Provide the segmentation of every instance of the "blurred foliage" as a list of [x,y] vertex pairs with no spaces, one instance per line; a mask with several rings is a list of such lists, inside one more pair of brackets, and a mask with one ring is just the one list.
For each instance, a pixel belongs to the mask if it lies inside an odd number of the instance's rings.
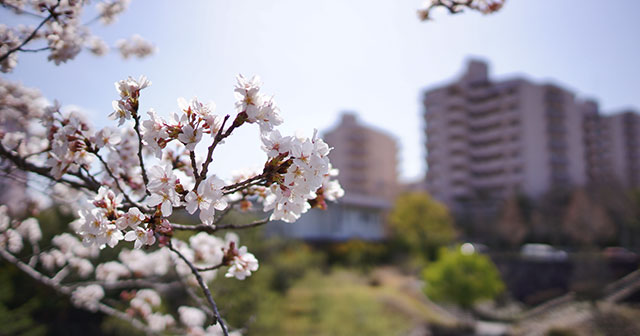
[[495,266],[487,256],[474,253],[470,254],[463,254],[459,248],[448,249],[442,248],[439,254],[438,260],[428,265],[423,271],[423,277],[427,283],[425,289],[426,294],[434,300],[452,302],[464,308],[470,308],[476,301],[493,299],[503,291],[505,287]]
[[365,269],[369,269],[376,266],[389,261],[390,255],[390,247],[386,243],[370,242],[359,240],[350,240],[348,241],[332,244],[328,246],[329,262],[332,264],[337,264]]
[[445,205],[434,200],[427,193],[408,193],[398,197],[396,201],[393,209],[389,216],[389,221],[393,237],[403,246],[407,248],[411,253],[420,254],[430,260],[434,258],[439,248],[452,242],[456,235],[452,219]]
[[261,312],[248,331],[248,335],[403,335],[411,325],[407,317],[384,306],[378,295],[379,288],[369,286],[364,280],[353,273],[345,271],[337,271],[325,276],[317,271],[311,271],[286,293],[287,295],[274,305],[268,304],[261,304]]
[[546,336],[578,336],[578,334],[575,330],[566,328],[555,327],[547,331]]
[[12,266],[7,265],[0,268],[0,324],[1,328],[0,335],[21,335],[28,336],[44,335],[46,332],[46,327],[33,319],[31,315],[41,304],[41,297],[32,297],[23,302],[16,300],[17,293],[12,280],[17,277],[18,270]]
[[258,250],[262,249],[262,257],[258,255],[260,262],[260,267],[258,271],[253,273],[251,277],[241,281],[234,278],[224,278],[224,271],[220,271],[210,287],[223,315],[231,326],[239,328],[248,326],[255,318],[263,313],[261,309],[274,309],[269,307],[277,305],[278,301],[297,280],[303,277],[308,270],[321,268],[324,264],[324,256],[312,250],[307,246],[301,243],[273,242],[266,242],[261,248],[257,246]]

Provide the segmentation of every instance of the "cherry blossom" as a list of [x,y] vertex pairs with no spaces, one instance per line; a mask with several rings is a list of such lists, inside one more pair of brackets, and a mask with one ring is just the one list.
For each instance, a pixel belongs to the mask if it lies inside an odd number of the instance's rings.
[[243,280],[247,277],[251,275],[251,272],[257,271],[259,266],[257,260],[253,254],[247,252],[247,248],[243,245],[238,251],[237,255],[233,258],[232,264],[225,275],[227,277],[234,277],[240,280]]
[[126,235],[124,236],[124,240],[129,241],[135,241],[134,248],[138,249],[145,245],[150,245],[154,244],[156,240],[152,230],[146,230],[141,228],[137,228],[133,231],[128,231]]
[[83,287],[79,287],[72,293],[71,300],[76,306],[83,307],[92,311],[97,311],[98,302],[104,297],[104,291],[102,287],[98,285],[90,285]]
[[[238,75],[235,91],[237,115],[215,115],[215,104],[178,99],[179,111],[164,119],[151,109],[143,116],[138,112],[142,92],[151,82],[142,75],[137,80],[131,77],[114,83],[118,94],[110,118],[117,121],[118,128],[105,127],[94,130],[78,112],[63,113],[61,104],[36,103],[40,93],[0,80],[0,101],[9,100],[0,110],[0,120],[8,120],[19,127],[7,131],[0,123],[0,153],[50,180],[65,207],[78,217],[68,225],[74,233],[62,233],[51,239],[52,247],[43,252],[37,247],[43,235],[35,218],[12,220],[6,207],[0,205],[0,248],[3,252],[17,254],[30,244],[34,255],[27,266],[70,296],[74,305],[113,314],[109,299],[99,303],[104,296],[111,298],[114,293],[109,291],[125,283],[137,289],[122,294],[121,300],[128,302],[127,314],[132,324],[145,331],[170,332],[192,335],[230,335],[220,315],[214,315],[218,325],[208,327],[206,310],[185,306],[179,308],[180,324],[171,316],[158,311],[161,291],[154,291],[154,286],[167,286],[171,281],[201,289],[210,307],[214,307],[213,297],[206,284],[218,275],[217,269],[227,268],[224,276],[244,280],[259,269],[259,262],[246,246],[239,247],[238,235],[229,232],[223,238],[216,233],[233,227],[219,222],[232,210],[243,211],[253,206],[262,208],[266,217],[238,228],[246,228],[265,224],[272,220],[295,221],[311,207],[326,207],[325,200],[334,200],[345,194],[335,179],[337,171],[332,169],[328,157],[331,148],[314,134],[310,137],[283,135],[277,128],[282,122],[275,100],[260,93],[260,80],[254,76],[250,81]],[[209,171],[216,148],[239,127],[257,124],[265,155],[263,170],[241,170],[228,181]],[[122,249],[116,260],[99,259],[101,250],[113,248],[124,242],[133,242],[132,249]],[[199,211],[195,224],[174,224],[171,214],[183,210],[192,215]],[[39,132],[33,132],[30,125],[23,120],[24,114],[40,121]],[[199,157],[195,150],[200,143],[207,143],[206,155]],[[183,241],[175,231],[195,232]]]

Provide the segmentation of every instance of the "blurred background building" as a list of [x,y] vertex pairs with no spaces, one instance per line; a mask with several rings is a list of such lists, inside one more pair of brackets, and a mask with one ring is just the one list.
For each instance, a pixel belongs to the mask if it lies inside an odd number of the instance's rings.
[[597,183],[611,183],[629,188],[640,188],[640,115],[632,110],[627,110],[608,115],[601,115],[597,110],[593,110],[585,117],[585,136],[587,147],[586,159],[587,159],[588,174],[591,180]]
[[523,195],[535,199],[553,189],[569,189],[583,186],[596,181],[615,181],[624,185],[637,185],[639,174],[638,166],[640,157],[638,149],[640,115],[631,111],[605,116],[601,114],[595,101],[578,99],[573,92],[554,84],[540,84],[521,78],[496,81],[489,78],[487,63],[472,59],[462,77],[449,84],[430,89],[424,95],[427,147],[427,170],[425,188],[437,199],[447,204],[454,212],[479,202],[486,206],[514,195]]
[[391,136],[374,128],[360,124],[355,114],[351,112],[342,113],[341,122],[334,128],[324,133],[323,139],[333,148],[329,155],[332,165],[340,170],[339,180],[348,195],[354,195],[380,198],[390,201],[396,196],[398,190],[397,171],[397,155],[398,151],[395,139]]

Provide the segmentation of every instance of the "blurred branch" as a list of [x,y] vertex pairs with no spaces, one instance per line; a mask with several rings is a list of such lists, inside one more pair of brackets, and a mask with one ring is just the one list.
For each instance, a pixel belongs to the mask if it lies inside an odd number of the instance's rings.
[[0,57],[0,62],[3,62],[7,58],[13,53],[20,50],[23,46],[30,42],[37,34],[38,30],[39,30],[43,27],[45,23],[56,17],[55,10],[60,4],[60,0],[49,9],[49,15],[43,19],[40,23],[24,41],[18,46],[11,49],[6,53]]
[[5,8],[13,10],[16,14],[23,14],[41,19],[44,19],[45,17],[39,14],[25,10],[17,6],[7,3],[3,1],[0,5],[1,6]]
[[78,189],[85,189],[91,191],[97,192],[99,188],[99,185],[95,185],[91,180],[79,173],[68,173],[79,178],[84,182],[84,184],[63,178],[59,179],[54,178],[50,173],[51,168],[40,167],[35,165],[16,155],[14,155],[4,148],[4,146],[0,145],[0,156],[8,159],[16,166],[21,169],[30,172],[32,172],[45,177],[53,181],[66,183],[67,184]]
[[219,323],[224,335],[229,336],[227,328],[222,319],[219,312],[216,304],[207,285],[202,278],[197,268],[181,253],[172,246],[171,242],[169,242],[168,247],[171,251],[177,254],[188,266],[195,277],[198,283],[203,291],[208,302],[212,309],[212,314],[214,319],[213,324]]
[[[0,256],[20,269],[34,279],[44,284],[65,295],[71,295],[74,290],[70,287],[60,284],[55,278],[50,278],[37,271],[33,268],[19,260],[9,252],[2,248],[0,248]],[[129,323],[136,328],[150,335],[155,333],[143,323],[136,319],[103,303],[97,302],[97,307],[99,311],[108,315],[113,316]]]
[[506,0],[428,0],[424,8],[418,10],[418,14],[421,20],[424,21],[430,20],[430,10],[439,7],[444,8],[449,11],[450,14],[457,14],[462,12],[466,8],[482,12],[484,14],[489,14],[497,11],[502,8]]

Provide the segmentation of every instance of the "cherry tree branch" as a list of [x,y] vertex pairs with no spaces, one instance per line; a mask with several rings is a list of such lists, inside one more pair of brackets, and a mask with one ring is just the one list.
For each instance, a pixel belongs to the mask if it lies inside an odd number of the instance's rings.
[[90,191],[97,192],[99,188],[99,185],[95,185],[91,180],[78,173],[68,173],[79,178],[84,182],[84,184],[63,178],[59,179],[54,178],[50,173],[51,169],[43,167],[37,166],[16,155],[14,155],[4,148],[4,146],[0,145],[0,156],[6,158],[19,168],[26,171],[35,173],[56,182],[63,182],[77,189],[85,189]]
[[242,225],[229,224],[221,225],[210,225],[202,224],[196,225],[192,225],[170,224],[174,230],[195,231],[202,232],[213,233],[220,230],[237,229],[244,229],[251,228],[259,226],[266,224],[270,221],[269,217],[263,219],[257,220],[251,223]]
[[146,196],[151,195],[148,189],[149,180],[147,174],[144,164],[143,153],[142,154],[143,148],[142,137],[140,131],[140,119],[139,115],[136,110],[134,114],[134,118],[135,122],[134,129],[137,135],[138,139],[138,151],[137,155],[139,160],[142,173],[143,181],[144,181]]
[[103,303],[99,302],[98,301],[97,306],[98,310],[105,314],[118,318],[129,323],[138,329],[144,332],[149,335],[154,335],[157,334],[153,331],[143,323],[137,319],[133,318],[125,313],[115,309]]
[[224,127],[230,116],[226,115],[224,118],[220,128],[215,136],[212,144],[208,150],[207,156],[203,164],[202,171],[196,180],[193,190],[196,190],[201,182],[206,178],[208,171],[209,166],[212,161],[213,157],[213,152],[218,144],[223,140],[231,135],[233,131],[238,127],[242,125],[246,120],[246,112],[244,111],[237,115],[232,124],[223,134]]
[[[34,279],[44,284],[65,295],[71,295],[73,290],[72,288],[61,284],[53,278],[49,278],[28,265],[24,263],[3,248],[0,248],[0,256],[10,263],[16,266],[22,271]],[[120,319],[129,323],[136,328],[148,334],[156,334],[152,330],[139,320],[133,318],[128,315],[109,306],[101,302],[97,302],[97,309],[103,313]]]
[[207,300],[213,311],[213,316],[214,320],[213,324],[219,323],[224,335],[228,336],[228,330],[221,317],[216,304],[207,285],[202,278],[198,270],[184,255],[174,248],[170,242],[167,246],[170,250],[178,255],[188,266],[196,278],[197,281],[204,293]]
[[49,9],[49,15],[43,19],[40,23],[24,41],[19,45],[11,49],[6,53],[0,57],[0,62],[2,62],[6,59],[13,53],[20,50],[23,46],[30,42],[37,34],[38,30],[39,30],[43,27],[45,23],[56,17],[55,10],[60,4],[60,0],[56,4]]
[[31,49],[26,49],[22,48],[18,49],[19,51],[24,52],[32,52],[32,53],[44,51],[52,49],[49,47],[41,47],[43,48]]
[[199,296],[197,294],[191,286],[178,274],[177,275],[178,279],[182,286],[182,287],[187,293],[194,302],[197,303],[200,308],[204,311],[211,316],[215,316],[212,310],[208,307],[206,302]]
[[124,190],[121,185],[119,181],[113,173],[107,163],[98,152],[98,148],[92,148],[93,150],[91,151],[99,160],[103,165],[105,169],[109,176],[113,179],[116,184],[116,186],[118,189],[123,195],[126,201],[133,205],[134,206],[139,207],[139,205],[134,202]]
[[196,159],[194,151],[189,151],[189,154],[192,168],[194,177],[194,179],[198,180],[199,177],[198,172]]
[[265,176],[264,172],[263,174],[257,175],[240,182],[230,185],[226,186],[222,188],[226,192],[223,194],[231,194],[241,190],[245,188],[260,182]]
[[8,3],[4,2],[0,4],[1,6],[6,8],[11,9],[17,14],[23,14],[41,19],[44,19],[45,17],[39,14],[25,10],[24,9]]
[[196,269],[201,272],[203,272],[215,270],[223,266],[225,266],[225,263],[220,263],[218,264],[213,266],[205,267],[197,267]]
[[204,163],[203,162],[202,171],[199,176],[197,176],[195,180],[195,184],[193,190],[197,190],[198,187],[204,178],[205,179],[208,172],[208,167],[212,160],[213,151],[214,151],[217,145],[222,139],[224,126],[230,117],[230,115],[226,115],[224,118],[220,128],[216,134],[213,142],[208,149],[207,156]]
[[175,287],[181,283],[177,281],[167,282],[168,283],[158,281],[153,279],[124,279],[111,282],[109,281],[88,281],[76,282],[71,284],[67,284],[68,287],[76,288],[78,287],[92,285],[99,285],[106,290],[120,289],[133,288],[154,288],[160,291],[166,291],[171,289]]
[[32,268],[18,259],[10,253],[4,249],[0,247],[0,254],[4,259],[17,267],[22,271],[34,279],[52,288],[61,293],[66,295],[70,295],[72,291],[67,287],[62,285]]

